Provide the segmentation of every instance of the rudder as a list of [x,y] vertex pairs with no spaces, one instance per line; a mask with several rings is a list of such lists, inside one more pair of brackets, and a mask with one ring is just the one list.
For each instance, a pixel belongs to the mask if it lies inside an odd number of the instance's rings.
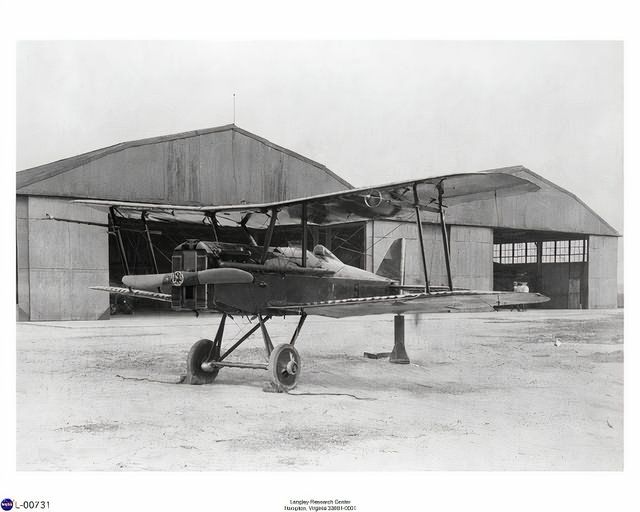
[[404,285],[405,269],[405,256],[406,240],[403,238],[399,238],[393,241],[378,268],[375,274],[397,282],[401,285]]

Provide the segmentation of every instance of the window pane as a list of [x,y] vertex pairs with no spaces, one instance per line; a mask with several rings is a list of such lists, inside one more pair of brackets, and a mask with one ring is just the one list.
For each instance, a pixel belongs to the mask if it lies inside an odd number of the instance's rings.
[[556,262],[569,262],[569,241],[567,240],[565,241],[556,241]]
[[493,253],[493,261],[499,263],[500,263],[500,244],[494,244]]
[[527,245],[527,253],[526,262],[529,263],[536,263],[537,261],[537,250],[536,243],[532,242],[528,242]]
[[513,262],[513,244],[509,243],[505,244],[502,244],[502,261],[500,261],[504,264],[512,264]]
[[513,262],[516,263],[525,263],[525,256],[526,244],[524,243],[515,243],[514,246],[514,255]]
[[542,253],[542,262],[545,263],[555,262],[555,242],[551,241],[543,242]]
[[570,246],[570,262],[582,262],[584,257],[584,250],[585,240],[572,240]]

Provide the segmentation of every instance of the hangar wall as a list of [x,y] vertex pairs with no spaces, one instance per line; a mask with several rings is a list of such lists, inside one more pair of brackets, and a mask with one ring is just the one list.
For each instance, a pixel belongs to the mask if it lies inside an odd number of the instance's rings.
[[106,224],[106,215],[92,209],[71,203],[61,198],[19,196],[17,203],[17,214],[18,230],[17,234],[18,286],[18,319],[39,321],[48,320],[91,320],[109,317],[109,294],[88,290],[91,285],[108,285],[109,279],[107,227],[55,221],[46,218],[47,214],[53,217]]
[[30,302],[29,260],[29,234],[28,203],[28,197],[24,196],[16,196],[16,264],[17,268],[16,287],[17,320],[29,320]]
[[[541,290],[550,297],[550,301],[542,307],[550,309],[579,309],[586,308],[588,304],[582,304],[580,289],[585,284],[582,280],[583,270],[585,263],[554,263],[541,265],[541,271],[539,275]],[[609,307],[616,307],[615,303],[614,305]]]
[[588,302],[589,308],[613,308],[617,307],[617,252],[618,242],[617,238],[602,236],[589,236],[588,288]]
[[[366,269],[373,272],[377,270],[393,241],[403,237],[406,241],[405,252],[405,285],[424,284],[422,264],[420,257],[420,246],[417,236],[416,225],[412,223],[400,223],[389,221],[377,220],[367,223],[367,233],[365,241],[367,257]],[[423,233],[426,252],[429,281],[435,285],[446,281],[446,274],[443,257],[440,252],[431,250],[435,247],[441,247],[440,234],[438,226],[423,223]]]
[[480,290],[493,290],[493,229],[487,228],[451,225],[450,240],[451,265],[454,287],[459,287]]
[[321,164],[232,125],[123,143],[19,172],[17,178],[16,228],[17,232],[17,316],[19,320],[93,320],[109,316],[109,294],[88,290],[90,285],[109,285],[109,257],[107,228],[46,220],[46,214],[55,217],[103,223],[107,222],[106,214],[69,202],[74,198],[89,198],[181,204],[237,204],[243,202],[268,202],[348,189],[351,185]]
[[[450,243],[451,265],[454,286],[474,289],[491,290],[493,286],[493,232],[490,228],[459,226],[450,226],[449,239]],[[400,223],[379,220],[367,223],[367,269],[375,272],[393,241],[398,238],[406,238],[405,270],[405,285],[424,284],[423,271],[416,225],[408,222]],[[440,225],[423,223],[423,232],[428,273],[430,284],[447,286],[447,279]]]

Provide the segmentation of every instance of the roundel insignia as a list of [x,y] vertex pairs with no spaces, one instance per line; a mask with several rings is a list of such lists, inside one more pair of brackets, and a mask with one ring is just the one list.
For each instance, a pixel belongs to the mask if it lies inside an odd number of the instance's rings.
[[14,505],[12,500],[8,498],[4,498],[0,504],[1,508],[5,511],[9,511],[12,510]]
[[375,208],[381,205],[383,201],[382,193],[378,190],[374,190],[369,194],[364,197],[364,201],[366,205],[371,208]]
[[175,286],[181,286],[184,281],[184,275],[183,273],[179,271],[175,271],[172,276],[172,285]]

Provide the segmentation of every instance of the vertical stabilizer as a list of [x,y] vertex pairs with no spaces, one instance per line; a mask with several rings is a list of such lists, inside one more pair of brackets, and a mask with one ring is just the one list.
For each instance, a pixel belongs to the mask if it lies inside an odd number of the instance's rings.
[[405,255],[406,241],[404,238],[400,238],[393,241],[376,272],[377,275],[396,281],[400,285],[404,285],[405,273]]

